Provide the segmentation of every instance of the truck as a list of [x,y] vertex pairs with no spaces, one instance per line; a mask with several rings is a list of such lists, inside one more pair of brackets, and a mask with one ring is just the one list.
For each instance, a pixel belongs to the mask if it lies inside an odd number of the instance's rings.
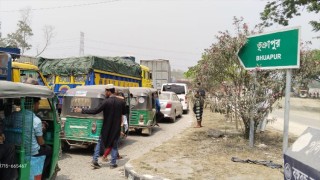
[[0,80],[4,80],[16,82],[26,82],[28,78],[32,78],[37,80],[39,85],[42,85],[47,86],[47,83],[44,77],[40,71],[39,71],[38,67],[28,62],[24,62],[24,63],[17,61],[24,57],[24,56],[20,54],[20,49],[16,48],[1,48],[0,46]]
[[90,85],[99,85],[114,84],[115,86],[126,87],[151,87],[151,80],[149,73],[149,68],[136,63],[132,56],[131,58],[124,57],[111,57],[85,56],[80,57],[75,57],[52,59],[40,57],[38,60],[38,67],[45,77],[58,97],[59,101],[58,109],[60,112],[63,101],[63,97],[66,91],[77,86]]
[[161,59],[155,59],[153,60],[140,60],[140,64],[148,67],[149,68],[152,75],[153,87],[159,91],[161,91],[162,84],[168,83],[172,82],[171,77],[171,69],[170,62],[169,60]]
[[296,88],[294,86],[294,91],[298,97],[305,98],[320,98],[320,80],[316,79],[312,79],[314,80],[310,80],[307,84],[302,84]]

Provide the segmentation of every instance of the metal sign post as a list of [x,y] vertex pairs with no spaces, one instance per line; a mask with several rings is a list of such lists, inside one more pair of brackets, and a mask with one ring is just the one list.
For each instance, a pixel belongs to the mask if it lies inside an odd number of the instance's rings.
[[283,136],[283,152],[284,154],[288,147],[288,139],[289,125],[289,121],[290,103],[290,98],[291,82],[292,70],[290,69],[289,68],[286,72],[286,81],[285,98],[285,104],[284,119]]

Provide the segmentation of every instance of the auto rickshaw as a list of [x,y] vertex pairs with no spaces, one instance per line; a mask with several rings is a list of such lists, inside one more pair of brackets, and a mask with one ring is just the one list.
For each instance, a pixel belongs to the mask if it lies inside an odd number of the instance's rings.
[[[55,179],[58,171],[57,165],[59,156],[60,144],[59,136],[60,128],[60,123],[57,111],[56,110],[56,105],[58,101],[53,92],[48,87],[21,83],[16,83],[8,81],[0,81],[0,119],[5,137],[4,144],[10,144],[15,147],[16,167],[18,170],[18,179],[22,180],[29,179],[33,179],[40,176],[41,177],[45,156],[34,157],[31,153],[32,142],[33,120],[34,114],[41,119],[42,123],[45,123],[47,127],[45,131],[43,131],[43,137],[47,145],[51,146],[53,152],[50,165],[50,171],[48,179]],[[33,112],[33,101],[28,101],[37,98],[41,98],[38,112]]]
[[[103,112],[96,114],[85,114],[74,112],[73,109],[77,107],[84,108],[95,108],[106,98],[105,93],[106,85],[90,85],[88,86],[77,86],[76,88],[70,89],[66,92],[63,98],[62,113],[61,112],[62,127],[60,135],[62,151],[68,151],[71,146],[86,148],[90,147],[94,147],[98,141],[100,134],[102,126],[103,120]],[[129,109],[130,99],[129,97],[130,93],[128,88],[115,86],[116,92],[124,94],[127,108],[127,113],[129,113]]]
[[132,96],[131,99],[130,108],[129,129],[133,129],[139,133],[150,135],[152,134],[152,128],[157,124],[156,117],[155,101],[153,98],[153,94],[158,92],[157,90],[152,88],[136,87],[130,87],[129,89]]

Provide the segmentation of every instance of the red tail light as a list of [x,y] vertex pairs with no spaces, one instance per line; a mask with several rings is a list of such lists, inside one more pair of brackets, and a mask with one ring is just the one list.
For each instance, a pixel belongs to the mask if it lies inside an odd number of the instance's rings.
[[172,103],[170,102],[168,102],[166,106],[166,108],[171,108],[172,107]]

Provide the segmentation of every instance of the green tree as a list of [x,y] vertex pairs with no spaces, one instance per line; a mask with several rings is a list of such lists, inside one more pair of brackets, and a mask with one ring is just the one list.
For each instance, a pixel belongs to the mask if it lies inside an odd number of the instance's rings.
[[300,57],[301,61],[300,68],[298,69],[294,69],[293,72],[293,86],[297,85],[304,89],[307,89],[308,85],[311,81],[319,78],[320,74],[320,50],[310,50],[308,47],[308,43],[305,43],[301,45],[302,48],[300,52]]
[[6,42],[7,46],[19,48],[21,49],[21,54],[24,54],[25,51],[30,49],[33,46],[27,42],[32,35],[33,37],[33,33],[32,30],[30,26],[30,9],[23,9],[25,10],[21,10],[21,20],[19,20],[17,24],[18,28],[16,31],[7,35]]
[[179,80],[184,79],[184,74],[183,76],[184,73],[185,72],[179,69],[172,69],[171,74],[171,75],[175,80]]
[[[287,26],[289,23],[289,19],[293,18],[295,16],[299,16],[301,15],[301,11],[306,8],[309,13],[319,13],[320,9],[320,1],[318,0],[273,0],[269,2],[268,2],[265,7],[263,12],[259,15],[261,15],[261,20],[263,20],[263,24],[266,26],[270,26],[274,23],[272,22],[282,25]],[[320,29],[320,19],[316,20],[313,20],[309,22],[312,26],[314,31],[319,31]]]
[[[254,121],[255,130],[259,124],[273,108],[273,104],[283,95],[285,84],[285,72],[282,70],[261,70],[258,68],[252,71],[245,70],[240,64],[237,54],[238,50],[247,42],[247,36],[260,33],[264,30],[259,26],[255,27],[253,30],[249,30],[247,24],[243,22],[243,19],[234,18],[234,24],[236,35],[228,31],[220,32],[216,37],[216,42],[211,45],[210,48],[206,49],[201,58],[195,66],[191,67],[185,74],[194,79],[194,82],[201,82],[209,92],[217,97],[227,110],[235,109],[243,123],[244,127],[243,132],[245,137],[249,138],[250,120],[252,117]],[[300,64],[301,68],[293,70],[293,82],[301,82],[309,79],[318,76],[320,71],[320,50],[309,50],[307,44],[302,44],[300,52]]]
[[6,47],[6,43],[5,39],[0,37],[0,47]]
[[[21,50],[21,54],[25,54],[25,51],[30,50],[32,46],[29,42],[30,39],[33,35],[32,29],[30,26],[30,9],[22,9],[21,12],[21,20],[19,20],[17,24],[18,28],[15,32],[7,34],[7,38],[1,38],[0,36],[0,47],[9,47],[20,48]],[[43,29],[44,44],[40,46],[41,45],[36,45],[36,53],[35,57],[37,57],[41,55],[47,48],[51,43],[51,41],[54,37],[55,36],[54,31],[54,27],[49,25],[45,25]]]
[[232,35],[229,31],[221,32],[216,36],[217,42],[212,44],[210,48],[206,49],[198,63],[196,66],[190,68],[186,74],[194,76],[194,82],[201,82],[204,87],[219,98],[227,110],[236,109],[243,123],[244,127],[243,131],[244,137],[249,138],[250,120],[252,117],[256,128],[262,119],[272,110],[272,104],[282,96],[277,95],[283,90],[283,73],[276,71],[261,71],[258,69],[255,71],[247,71],[241,66],[237,56],[237,53],[242,46],[246,43],[246,36],[256,33],[261,32],[261,28],[257,26],[254,30],[250,31],[246,23],[244,23],[242,18],[234,18],[234,24],[237,34],[236,36]]

